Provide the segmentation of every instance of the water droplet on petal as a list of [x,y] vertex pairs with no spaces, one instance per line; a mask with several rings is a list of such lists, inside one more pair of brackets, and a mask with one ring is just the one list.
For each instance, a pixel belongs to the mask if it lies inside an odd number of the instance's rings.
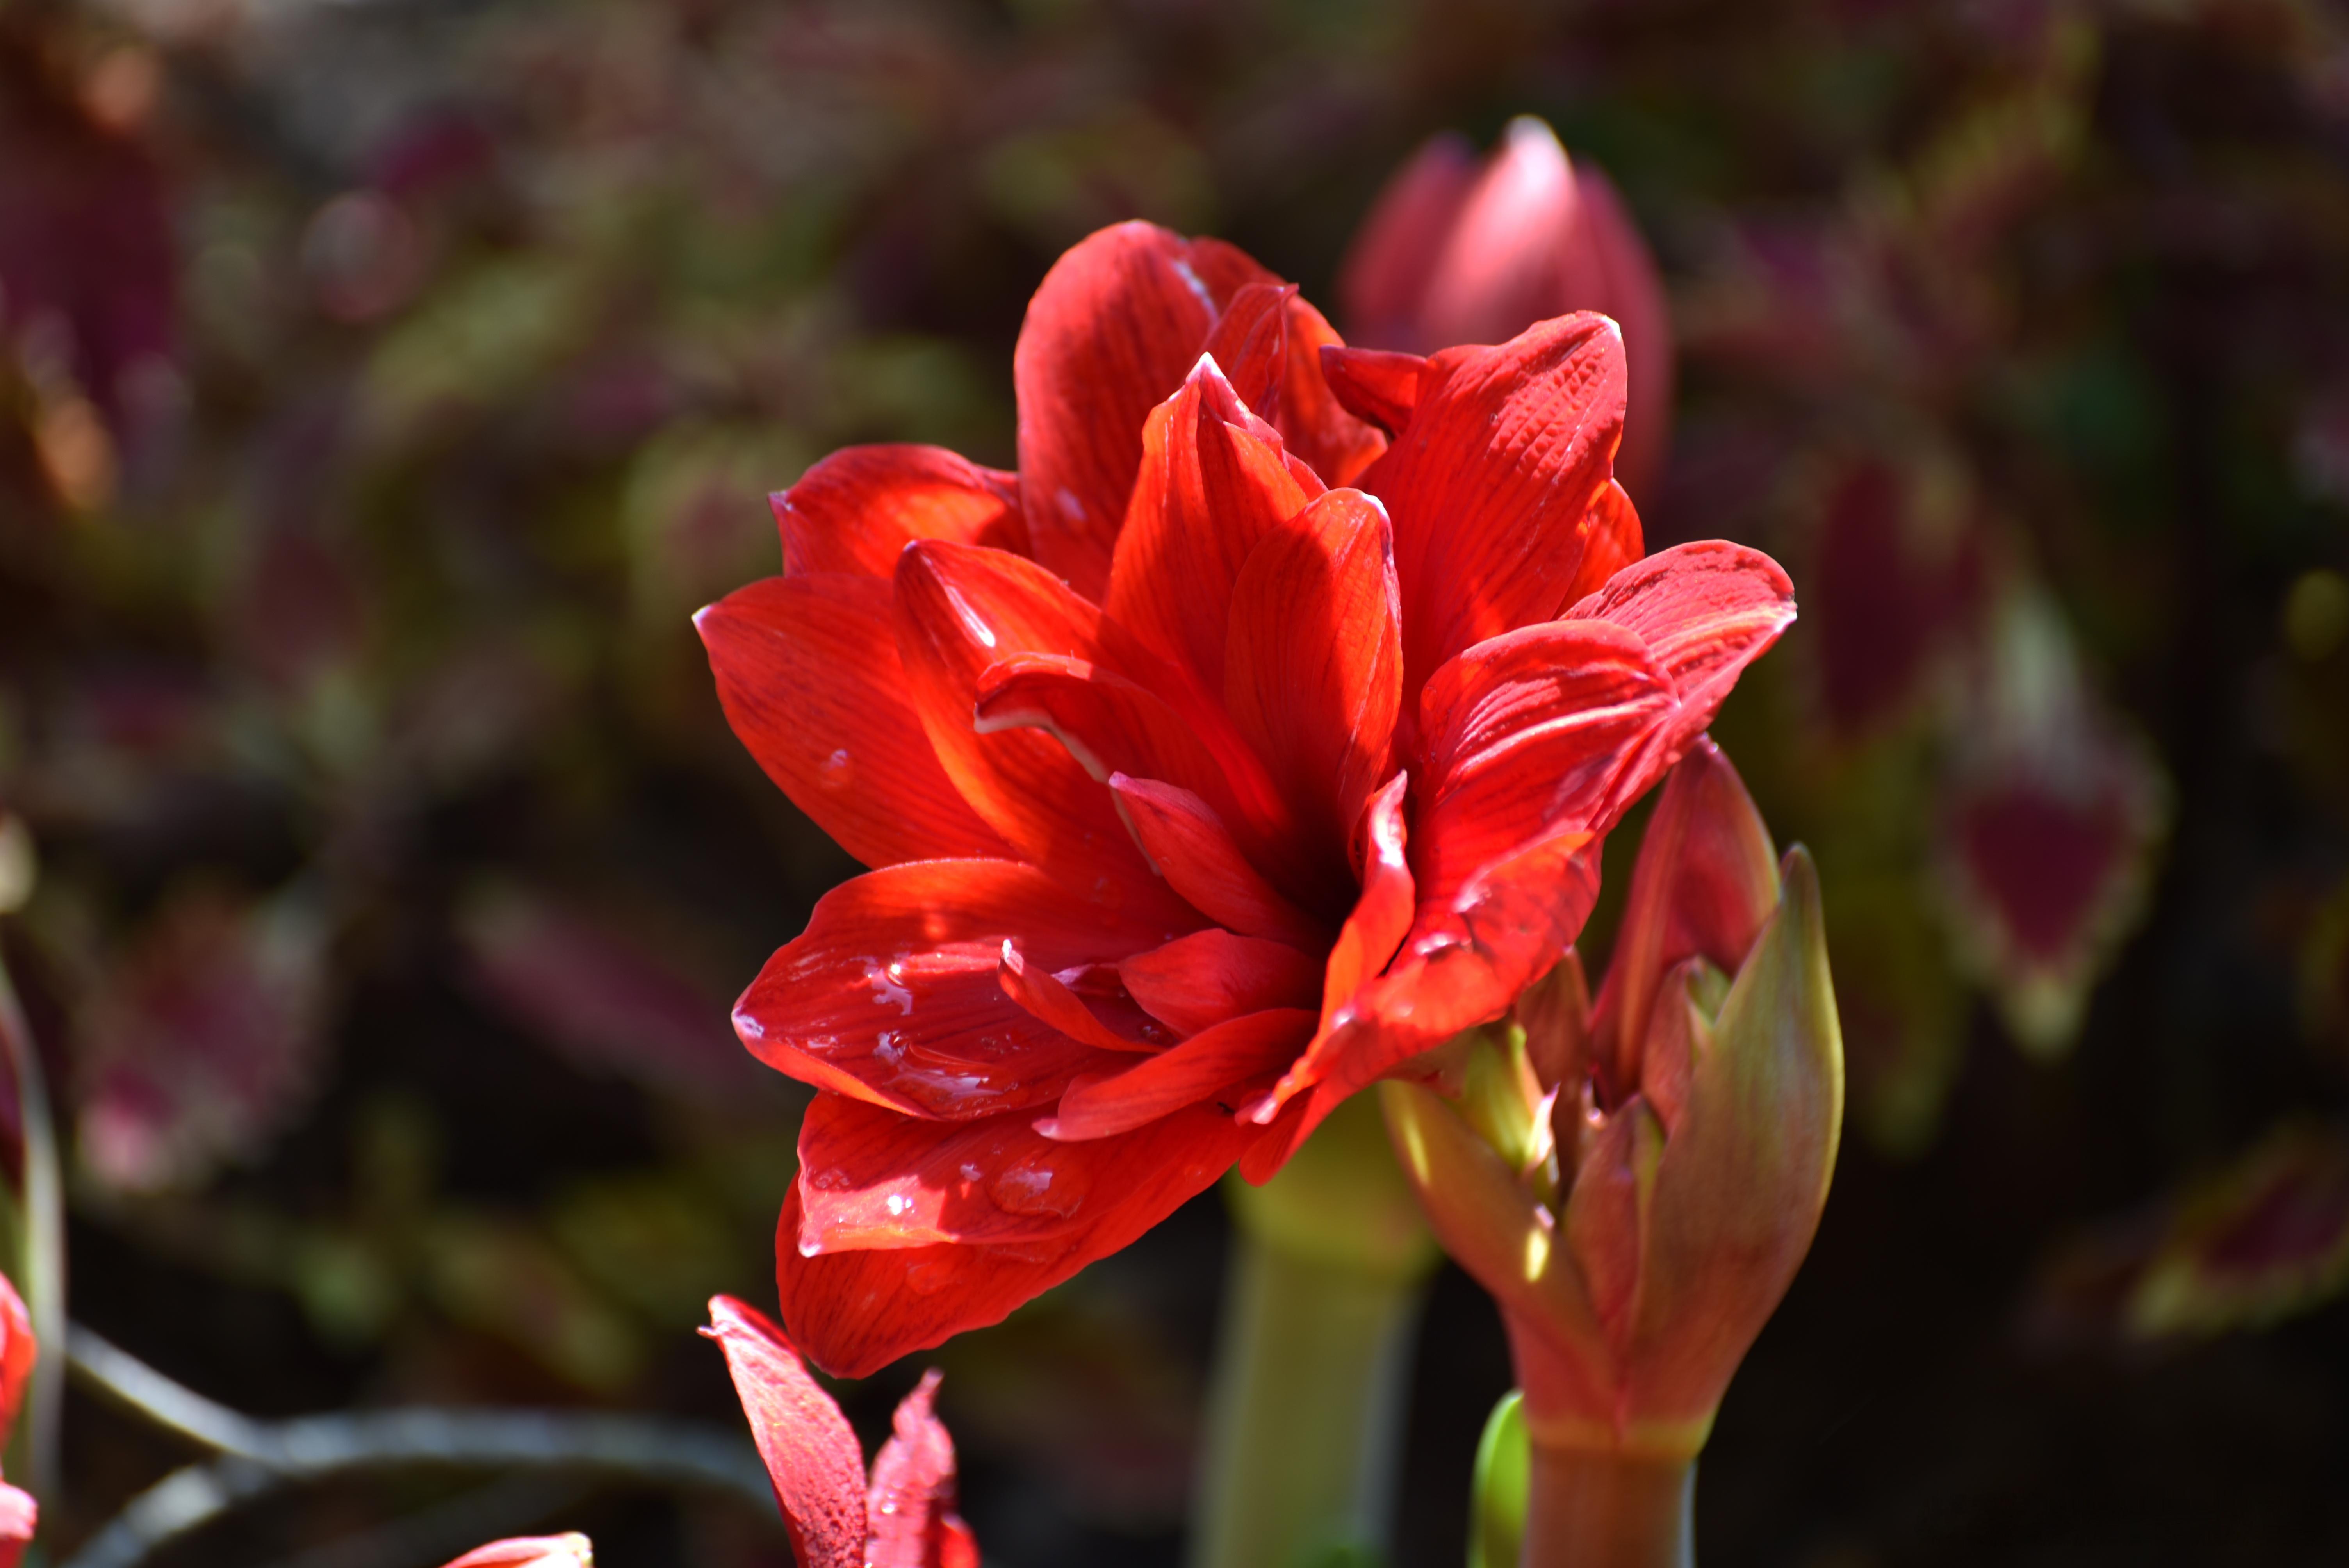
[[1058,1150],[1034,1156],[999,1170],[988,1182],[988,1195],[998,1207],[1011,1214],[1065,1216],[1072,1214],[1086,1197],[1087,1180],[1072,1169],[1056,1169],[1053,1161],[1061,1157]]

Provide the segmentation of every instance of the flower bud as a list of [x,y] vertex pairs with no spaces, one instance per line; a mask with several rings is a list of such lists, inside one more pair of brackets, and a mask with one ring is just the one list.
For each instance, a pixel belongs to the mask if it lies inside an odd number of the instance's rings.
[[[1515,1020],[1467,1043],[1456,1099],[1402,1081],[1381,1086],[1392,1137],[1441,1239],[1499,1301],[1509,1327],[1534,1441],[1546,1446],[1684,1460],[1701,1448],[1727,1381],[1789,1284],[1816,1229],[1837,1149],[1843,1097],[1841,1047],[1814,866],[1799,846],[1780,861],[1733,769],[1708,741],[1676,768],[1647,830],[1612,961],[1595,1007],[1584,1009],[1578,962],[1526,993]],[[1544,1141],[1525,1131],[1526,1104],[1546,1107]]]

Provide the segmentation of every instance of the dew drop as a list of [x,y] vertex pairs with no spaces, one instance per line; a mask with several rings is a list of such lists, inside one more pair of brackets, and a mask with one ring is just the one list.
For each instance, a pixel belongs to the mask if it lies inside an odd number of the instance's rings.
[[998,1171],[988,1184],[988,1196],[1001,1210],[1013,1214],[1066,1216],[1074,1212],[1084,1198],[1087,1184],[1082,1177],[1069,1170],[1056,1170],[1047,1161],[1055,1156],[1042,1156],[1009,1166]]

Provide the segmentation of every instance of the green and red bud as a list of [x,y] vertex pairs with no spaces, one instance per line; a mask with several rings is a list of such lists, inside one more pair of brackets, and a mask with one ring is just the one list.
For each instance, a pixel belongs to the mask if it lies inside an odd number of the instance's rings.
[[1778,861],[1766,830],[1729,761],[1707,741],[1680,764],[1664,789],[1642,844],[1612,963],[1593,1006],[1575,955],[1524,996],[1511,1019],[1471,1032],[1435,1089],[1392,1080],[1381,1087],[1391,1133],[1437,1233],[1455,1258],[1498,1298],[1512,1337],[1529,1431],[1538,1447],[1683,1461],[1702,1447],[1728,1380],[1788,1285],[1815,1233],[1835,1161],[1843,1105],[1842,1054],[1814,866],[1799,847]]

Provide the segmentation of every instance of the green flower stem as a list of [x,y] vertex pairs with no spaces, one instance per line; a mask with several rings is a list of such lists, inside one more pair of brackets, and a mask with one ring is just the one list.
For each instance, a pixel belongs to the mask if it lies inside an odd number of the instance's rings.
[[1536,1440],[1531,1447],[1529,1489],[1521,1568],[1693,1568],[1692,1502],[1695,1469],[1694,1459],[1651,1458],[1547,1445]]
[[1305,1564],[1374,1560],[1387,1543],[1406,1409],[1409,1353],[1424,1284],[1438,1254],[1390,1150],[1375,1101],[1359,1096],[1330,1118],[1278,1176],[1262,1187],[1227,1186],[1237,1233],[1211,1392],[1205,1459],[1189,1551],[1192,1568],[1299,1568]]

